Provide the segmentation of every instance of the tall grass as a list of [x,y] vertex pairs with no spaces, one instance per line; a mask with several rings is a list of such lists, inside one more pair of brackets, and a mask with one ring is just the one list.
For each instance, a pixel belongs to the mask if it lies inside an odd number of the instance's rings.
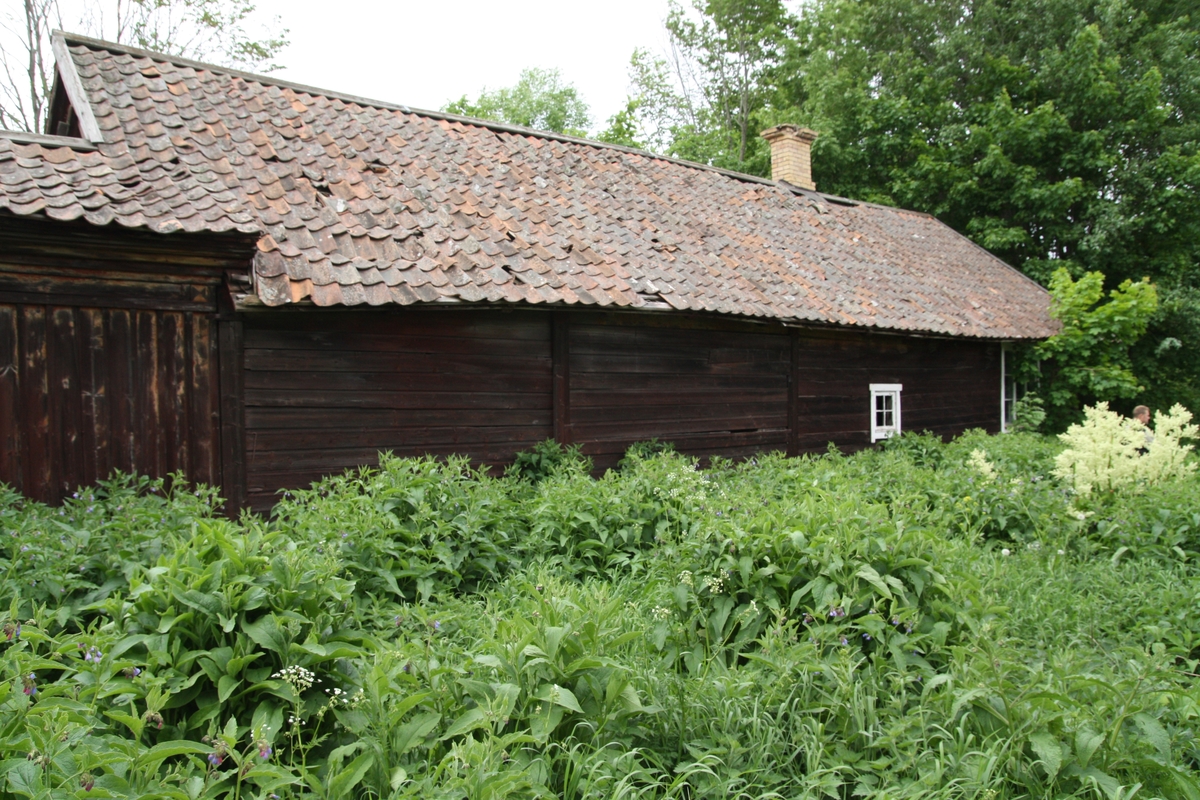
[[922,798],[1200,798],[1198,719],[1200,484],[1194,477],[1141,492],[1080,500],[1051,475],[1056,443],[1031,436],[988,437],[973,432],[947,445],[927,436],[905,436],[879,451],[796,459],[773,455],[704,469],[660,446],[638,447],[614,471],[594,479],[580,456],[544,444],[503,477],[474,471],[462,460],[393,459],[285,495],[271,518],[221,519],[211,491],[118,476],[53,509],[0,494],[6,572],[0,599],[0,795],[19,797],[199,797]]

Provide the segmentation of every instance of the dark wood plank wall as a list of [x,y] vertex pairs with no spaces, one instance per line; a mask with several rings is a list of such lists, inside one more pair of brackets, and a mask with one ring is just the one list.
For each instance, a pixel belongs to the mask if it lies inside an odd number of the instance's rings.
[[114,469],[159,477],[181,470],[192,482],[219,483],[221,479],[221,436],[217,299],[228,268],[246,269],[246,237],[163,237],[143,232],[107,231],[84,224],[67,224],[0,214],[0,480],[34,499],[55,503],[78,487],[109,477]]
[[711,320],[650,318],[644,315],[579,313],[571,317],[569,330],[570,438],[602,469],[614,466],[632,442],[654,438],[673,443],[679,451],[704,456],[746,457],[759,452],[787,449],[790,339],[784,329]]
[[182,312],[0,303],[0,410],[6,421],[0,448],[0,479],[28,496],[53,503],[80,486],[108,477],[114,470],[159,476],[182,470],[191,480],[214,483],[219,480],[219,431],[215,415],[209,413],[217,401],[215,329],[211,315]]
[[615,465],[631,442],[653,438],[674,443],[679,451],[700,456],[746,457],[765,451],[811,452],[825,450],[830,440],[846,451],[870,446],[869,384],[902,383],[903,428],[952,435],[972,426],[996,430],[999,417],[999,345],[840,331],[801,330],[712,318],[603,312],[410,308],[386,310],[256,312],[243,315],[246,497],[252,508],[269,509],[280,489],[303,486],[324,475],[375,462],[381,449],[401,455],[464,453],[479,465],[503,466],[519,451],[551,436],[580,445],[601,470]]
[[870,445],[870,383],[902,383],[901,416],[903,431],[929,430],[948,438],[972,427],[998,432],[1000,417],[1000,344],[975,341],[909,337],[844,331],[803,331],[798,334],[795,449],[804,453],[824,450],[831,441],[843,449],[854,450]]
[[271,506],[280,488],[303,486],[325,474],[376,462],[379,450],[409,455],[464,453],[481,465],[510,463],[515,453],[553,435],[552,316],[534,311],[443,311],[426,309],[332,312],[309,309],[289,312],[245,314],[245,437],[248,501],[257,510]]

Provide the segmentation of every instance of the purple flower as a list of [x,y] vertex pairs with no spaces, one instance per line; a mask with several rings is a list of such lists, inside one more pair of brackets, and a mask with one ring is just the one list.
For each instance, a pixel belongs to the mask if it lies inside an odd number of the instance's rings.
[[870,641],[872,638],[869,633],[864,633],[863,632],[862,637],[865,641]]
[[216,752],[208,754],[207,759],[211,766],[218,767],[222,764],[224,758],[223,754]]
[[20,623],[15,623],[10,621],[5,623],[3,627],[3,632],[7,641],[12,641],[20,636],[22,628]]
[[90,663],[97,664],[101,663],[104,654],[95,646],[89,646],[85,654],[84,660]]
[[91,772],[86,772],[81,775],[79,783],[80,787],[86,792],[90,792],[94,787],[95,779]]
[[22,677],[24,694],[31,697],[37,693],[36,676],[35,672]]
[[258,750],[260,758],[264,760],[267,760],[272,756],[273,750],[269,742],[261,739],[258,743]]
[[848,645],[848,641],[847,637],[843,636],[841,638],[841,643],[844,647]]
[[142,672],[140,668],[136,667],[127,667],[123,672],[126,678],[132,679],[138,677]]

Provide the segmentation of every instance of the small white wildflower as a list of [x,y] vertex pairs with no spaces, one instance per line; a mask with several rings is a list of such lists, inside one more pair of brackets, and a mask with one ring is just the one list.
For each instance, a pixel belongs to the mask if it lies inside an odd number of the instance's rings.
[[662,606],[656,606],[651,613],[654,618],[661,621],[669,618],[671,614],[670,609]]
[[1003,548],[1000,553],[1004,556],[1007,556],[1011,555],[1011,551],[1007,548]]
[[315,678],[314,673],[303,667],[295,666],[291,666],[283,669],[273,674],[272,678],[280,679],[290,684],[297,693],[307,690],[313,685]]
[[678,579],[681,584],[691,587],[694,585],[693,580],[693,573],[686,570],[681,572]]
[[1058,549],[1057,552],[1058,555],[1065,555],[1065,550],[1061,549]]
[[724,586],[724,582],[722,578],[718,576],[711,576],[705,579],[705,587],[713,594],[719,594],[723,592]]

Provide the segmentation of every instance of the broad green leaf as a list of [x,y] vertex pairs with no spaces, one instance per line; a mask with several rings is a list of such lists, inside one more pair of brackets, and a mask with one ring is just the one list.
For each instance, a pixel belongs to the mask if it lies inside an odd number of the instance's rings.
[[1029,737],[1031,746],[1041,762],[1050,780],[1056,777],[1062,766],[1062,749],[1058,740],[1048,732],[1039,732]]
[[287,636],[281,628],[273,615],[266,615],[253,622],[243,624],[242,631],[261,647],[268,651],[281,655],[286,655],[288,648]]
[[455,721],[441,738],[443,741],[479,728],[487,726],[488,722],[484,709],[474,708],[467,711]]
[[218,679],[218,699],[222,704],[228,699],[241,683],[240,679],[235,678],[225,674]]
[[393,753],[402,754],[421,744],[441,720],[441,715],[434,711],[414,716],[411,720],[400,726],[393,734]]
[[135,740],[140,739],[145,723],[143,719],[126,713],[120,712],[108,711],[104,714],[109,718],[121,723],[127,727],[133,735]]
[[543,684],[535,695],[537,699],[559,705],[577,713],[583,713],[576,697],[569,689],[555,684]]
[[1076,757],[1081,768],[1086,768],[1095,752],[1104,740],[1103,734],[1095,733],[1085,728],[1080,728],[1076,734],[1076,741],[1075,745]]
[[335,799],[348,795],[353,788],[359,784],[375,761],[375,755],[371,750],[360,755],[329,781],[327,797]]
[[856,576],[865,580],[875,588],[886,598],[890,599],[894,596],[891,591],[876,570],[869,565],[862,565],[856,573]]
[[206,755],[212,752],[212,748],[207,745],[197,742],[180,740],[160,743],[152,747],[137,759],[137,766],[148,773],[153,774],[164,760],[173,756],[188,755]]
[[1143,713],[1134,714],[1134,720],[1145,738],[1165,761],[1169,761],[1171,757],[1171,747],[1169,735],[1159,722],[1149,714]]
[[42,793],[41,771],[35,763],[26,761],[10,769],[6,775],[9,790],[19,795],[32,798]]

